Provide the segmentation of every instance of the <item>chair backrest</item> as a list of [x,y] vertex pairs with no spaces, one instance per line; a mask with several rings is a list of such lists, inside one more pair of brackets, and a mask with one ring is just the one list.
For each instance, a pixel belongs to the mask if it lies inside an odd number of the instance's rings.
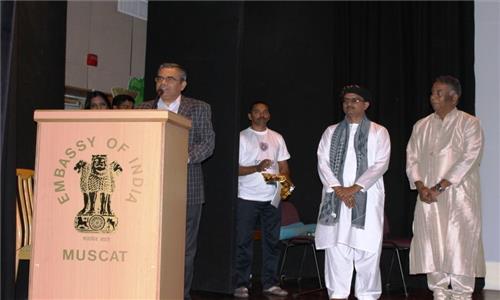
[[32,217],[33,215],[33,183],[34,171],[30,169],[16,169],[17,177],[17,186],[16,213],[18,218],[17,225],[19,226],[16,230],[16,237],[21,241],[16,241],[16,245],[18,244],[18,249],[30,244],[31,244]]
[[300,218],[298,212],[296,208],[291,202],[287,201],[282,201],[280,205],[281,209],[281,226],[286,226],[295,223],[300,222]]

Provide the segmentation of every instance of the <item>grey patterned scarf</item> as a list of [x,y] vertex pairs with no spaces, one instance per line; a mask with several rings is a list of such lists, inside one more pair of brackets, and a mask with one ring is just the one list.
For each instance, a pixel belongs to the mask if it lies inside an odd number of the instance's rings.
[[[336,128],[332,136],[330,151],[330,165],[331,169],[342,186],[343,184],[343,173],[348,144],[349,134],[349,124],[345,118]],[[357,163],[356,180],[368,169],[367,148],[367,144],[370,125],[370,121],[365,116],[360,124],[358,129],[354,137],[354,145]],[[341,201],[333,192],[326,193],[322,203],[318,223],[325,225],[332,225],[337,223],[340,215]],[[358,228],[364,229],[365,224],[367,193],[361,191],[355,194],[355,205],[352,209],[352,215],[351,226]]]

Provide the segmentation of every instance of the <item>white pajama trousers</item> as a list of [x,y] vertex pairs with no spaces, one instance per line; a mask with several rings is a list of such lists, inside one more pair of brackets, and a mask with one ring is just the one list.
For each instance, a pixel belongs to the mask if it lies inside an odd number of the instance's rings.
[[[472,294],[474,290],[475,282],[475,277],[464,276],[445,273],[437,272],[427,273],[427,280],[429,289],[433,291],[434,300],[445,300],[449,299],[466,300],[472,299]],[[451,283],[452,290],[447,289]]]
[[325,282],[330,299],[347,299],[350,293],[352,278],[354,269],[356,269],[355,286],[355,295],[357,299],[364,300],[371,300],[378,299],[381,294],[381,278],[379,265],[380,257],[380,252],[373,253],[360,250],[341,244],[337,244],[336,246],[325,249]]

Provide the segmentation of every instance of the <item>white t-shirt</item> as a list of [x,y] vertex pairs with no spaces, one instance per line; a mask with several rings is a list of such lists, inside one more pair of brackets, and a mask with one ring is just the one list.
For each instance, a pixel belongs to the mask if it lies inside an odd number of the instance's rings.
[[[270,129],[260,132],[254,130],[250,127],[240,132],[239,155],[239,166],[253,166],[258,164],[265,159],[269,159],[273,162],[270,168],[263,171],[263,173],[279,174],[279,169],[278,162],[288,160],[290,157],[283,137],[278,133]],[[276,185],[266,183],[262,175],[258,172],[238,177],[238,197],[242,199],[258,201],[271,201],[275,195]]]

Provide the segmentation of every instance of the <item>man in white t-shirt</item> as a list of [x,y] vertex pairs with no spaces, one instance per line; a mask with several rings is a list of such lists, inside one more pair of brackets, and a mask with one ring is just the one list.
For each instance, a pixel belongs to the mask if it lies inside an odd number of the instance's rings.
[[355,295],[358,300],[377,300],[381,294],[381,280],[379,266],[382,242],[385,197],[383,175],[388,168],[390,155],[390,138],[386,128],[369,120],[364,113],[372,100],[369,91],[357,85],[349,85],[342,89],[340,96],[345,117],[341,122],[328,127],[323,134],[318,149],[318,172],[323,185],[323,194],[315,236],[316,248],[325,250],[325,281],[330,299],[347,299],[350,293],[353,270],[356,269]]
[[279,296],[287,296],[287,292],[278,286],[279,281],[277,272],[280,254],[279,240],[281,217],[280,209],[270,204],[275,196],[277,188],[275,184],[267,184],[260,172],[285,175],[289,180],[289,170],[287,161],[290,157],[283,137],[278,133],[266,127],[270,118],[269,105],[260,101],[252,104],[248,117],[252,126],[240,132],[239,157],[239,171],[236,225],[237,237],[236,262],[235,270],[236,280],[236,288],[233,295],[240,298],[249,298],[248,288],[250,284],[253,251],[253,234],[256,223],[260,219],[262,235],[262,258],[261,281],[264,294]]

